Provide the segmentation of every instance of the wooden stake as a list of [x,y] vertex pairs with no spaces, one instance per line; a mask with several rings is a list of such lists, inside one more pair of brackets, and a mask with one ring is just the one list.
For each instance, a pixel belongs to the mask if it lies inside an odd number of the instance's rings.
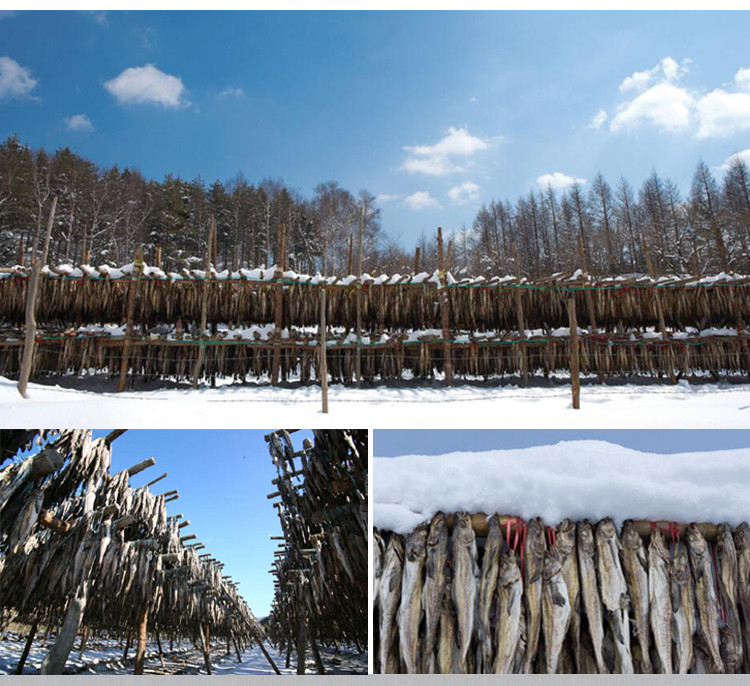
[[212,249],[212,242],[214,241],[216,228],[215,217],[211,216],[210,225],[207,241],[207,245],[205,261],[205,275],[202,286],[201,317],[199,335],[202,338],[194,368],[192,382],[193,388],[197,388],[199,383],[202,372],[205,359],[205,340],[203,340],[207,335],[207,316],[210,287],[210,276]]
[[363,239],[365,212],[364,202],[361,207],[360,219],[358,231],[357,272],[356,311],[356,331],[357,345],[355,353],[355,375],[357,388],[361,388],[361,370],[362,334],[362,279]]
[[161,666],[163,670],[165,667],[163,652],[162,645],[160,640],[160,636],[159,631],[157,626],[155,629],[155,636],[157,644],[159,655]]
[[137,633],[136,652],[134,670],[134,675],[143,675],[143,670],[147,636],[148,610],[148,605],[144,603],[144,605],[140,608],[137,621]]
[[27,287],[25,319],[26,328],[23,355],[18,384],[18,391],[23,398],[27,398],[27,385],[32,372],[37,331],[36,314],[36,305],[41,269],[47,263],[50,239],[57,203],[57,196],[53,196],[46,228],[45,239],[41,262],[37,259],[35,246],[31,259],[32,273]]
[[15,675],[21,675],[23,671],[23,668],[27,659],[35,636],[37,631],[37,622],[35,619],[29,631],[24,649],[19,659],[19,661],[14,672]]
[[580,391],[579,368],[579,351],[578,328],[574,293],[568,297],[568,309],[570,333],[570,364],[572,403],[574,409],[580,409]]
[[450,337],[449,300],[447,289],[447,274],[448,266],[445,262],[444,258],[442,228],[438,227],[437,241],[438,247],[438,270],[441,287],[439,292],[441,315],[443,346],[443,363],[446,386],[451,386],[453,382],[452,347]]
[[130,348],[132,344],[132,339],[134,331],[133,321],[135,310],[136,295],[139,288],[144,265],[143,260],[143,249],[140,245],[136,252],[134,263],[134,272],[128,285],[128,297],[126,319],[126,334],[122,352],[119,381],[118,380],[117,393],[124,392],[126,386]]
[[205,628],[205,635],[203,627],[199,624],[199,632],[201,641],[205,667],[208,675],[212,674],[210,658],[209,631],[207,625]]
[[283,325],[283,285],[281,282],[285,268],[285,255],[286,251],[285,240],[286,234],[285,225],[280,223],[278,229],[277,249],[278,251],[275,278],[277,282],[275,286],[275,294],[274,336],[273,338],[274,346],[272,354],[271,373],[271,386],[277,386],[279,382],[280,365],[281,357],[281,337]]
[[326,330],[327,326],[326,319],[326,288],[323,284],[320,288],[320,340],[319,361],[322,397],[322,413],[328,414],[328,382],[327,359],[327,353]]
[[[521,275],[521,267],[517,244],[514,242],[512,246],[515,266],[515,273],[516,281],[520,284],[515,289],[515,301],[517,316],[517,323],[519,334],[521,341],[525,341],[527,338],[526,334],[523,301],[523,292],[520,287]],[[520,349],[520,356],[522,380],[524,386],[529,386],[528,362],[526,346],[521,342]]]

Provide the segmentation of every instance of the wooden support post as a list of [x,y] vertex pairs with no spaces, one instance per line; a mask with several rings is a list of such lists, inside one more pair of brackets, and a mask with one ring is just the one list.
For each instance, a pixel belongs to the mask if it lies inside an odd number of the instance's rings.
[[211,216],[205,260],[205,274],[202,286],[201,317],[199,335],[201,340],[196,361],[194,366],[192,382],[193,388],[197,388],[199,383],[202,372],[205,359],[205,342],[204,338],[208,335],[207,328],[207,321],[208,305],[210,290],[210,276],[212,249],[212,242],[214,241],[216,228],[215,217]]
[[517,317],[517,323],[520,340],[520,364],[523,386],[529,386],[528,358],[526,347],[524,343],[527,339],[526,333],[523,300],[523,292],[520,286],[521,276],[521,268],[519,254],[515,241],[512,246],[514,259],[515,275],[518,285],[515,289],[515,301]]
[[126,642],[123,654],[123,660],[127,660],[127,655],[129,651],[131,644],[132,638],[132,634],[130,629],[128,629],[127,633]]
[[134,263],[134,270],[128,288],[128,295],[126,317],[126,335],[122,350],[122,354],[120,368],[120,374],[117,389],[117,393],[124,392],[126,385],[128,368],[129,366],[129,354],[132,343],[134,331],[134,326],[133,322],[134,318],[137,292],[139,288],[144,265],[143,260],[143,249],[140,245],[136,252]]
[[238,663],[242,662],[241,656],[241,652],[239,646],[236,636],[232,635],[232,637]]
[[311,649],[316,667],[316,669],[319,675],[325,675],[326,671],[321,658],[316,641],[316,636],[314,631],[311,631],[310,643]]
[[579,367],[579,346],[578,327],[576,311],[575,297],[572,293],[568,298],[568,310],[570,334],[570,366],[572,401],[573,409],[580,409],[580,390]]
[[[595,305],[591,288],[584,288],[584,294],[589,322],[590,333],[596,333],[598,328],[595,310]],[[579,235],[578,242],[578,246],[581,262],[586,277],[589,277],[589,269],[587,253],[586,251],[581,237]]]
[[292,649],[292,643],[290,639],[287,644],[285,667],[288,669],[290,668]]
[[46,265],[48,255],[50,239],[57,203],[57,196],[53,196],[46,228],[44,247],[42,252],[41,263],[36,254],[37,245],[34,246],[31,258],[32,272],[27,287],[25,310],[25,323],[26,327],[23,354],[18,384],[18,391],[23,398],[27,398],[27,386],[32,372],[36,339],[37,324],[36,319],[36,303],[41,273],[41,269]]
[[23,266],[25,265],[25,256],[24,241],[23,237],[19,237],[19,242],[17,262],[18,265]]
[[21,675],[23,672],[23,668],[27,659],[37,631],[37,621],[34,621],[29,631],[24,649],[14,672],[15,675]]
[[[657,312],[659,332],[664,343],[669,343],[669,336],[667,331],[663,309],[661,299],[661,292],[654,282],[653,292],[655,304]],[[656,282],[657,275],[649,249],[644,241],[643,246],[644,254],[646,258],[649,273],[653,281]],[[671,346],[666,347],[667,353],[667,359],[669,366],[669,378],[672,385],[676,384],[677,380],[672,361],[672,355]]]
[[275,278],[277,280],[274,291],[275,302],[273,348],[272,355],[271,370],[271,382],[272,386],[277,386],[279,382],[281,355],[281,340],[283,325],[283,285],[281,282],[285,268],[286,240],[286,229],[285,225],[280,223],[278,228],[276,269]]
[[136,650],[134,670],[134,675],[143,675],[143,670],[147,636],[148,612],[148,605],[145,603],[139,610],[137,621],[137,633]]
[[321,382],[322,402],[322,413],[328,414],[328,382],[327,359],[327,347],[326,334],[327,324],[326,320],[327,300],[326,285],[320,285],[320,338],[319,361],[319,374]]
[[83,654],[87,642],[88,634],[88,625],[83,627],[79,653],[79,660],[82,659]]
[[163,651],[158,626],[155,629],[155,635],[160,661],[162,669],[166,668],[165,667]]
[[362,280],[363,238],[365,214],[365,206],[363,202],[361,209],[358,231],[357,274],[356,299],[356,329],[355,333],[357,341],[355,355],[355,375],[357,388],[361,388],[361,363],[362,341],[362,291],[363,287]]
[[443,351],[443,363],[446,386],[451,386],[453,382],[452,345],[450,338],[449,298],[447,290],[447,276],[448,266],[444,258],[442,228],[438,227],[437,241],[438,247],[438,268],[440,283],[439,297],[440,301],[442,332],[443,343],[442,347]]
[[212,674],[210,658],[210,648],[209,639],[210,641],[208,626],[205,627],[205,634],[204,629],[199,623],[199,631],[201,640],[204,662],[208,675]]
[[306,656],[307,634],[307,630],[305,614],[304,610],[301,609],[298,621],[297,648],[297,675],[304,675],[306,670]]
[[61,674],[73,646],[75,638],[80,628],[86,605],[88,585],[84,583],[77,593],[71,598],[64,621],[54,645],[43,659],[40,671],[41,675],[56,675]]
[[348,245],[347,268],[347,275],[351,275],[353,272],[353,237],[351,233],[348,238]]
[[418,274],[420,270],[421,249],[418,245],[415,250],[413,271],[414,275]]
[[155,266],[160,269],[161,269],[162,265],[162,246],[157,246],[156,249],[155,261],[156,265]]

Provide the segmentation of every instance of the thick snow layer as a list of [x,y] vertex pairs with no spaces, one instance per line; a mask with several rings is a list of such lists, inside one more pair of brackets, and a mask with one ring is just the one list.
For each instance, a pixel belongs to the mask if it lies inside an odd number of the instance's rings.
[[584,385],[581,390],[581,410],[572,410],[570,389],[567,385],[534,386],[525,389],[517,386],[461,385],[445,390],[438,381],[434,386],[403,384],[398,387],[364,386],[360,390],[333,383],[329,388],[329,414],[322,415],[320,386],[270,387],[266,378],[263,385],[217,382],[218,388],[191,389],[189,384],[168,388],[136,384],[136,389],[115,394],[116,382],[102,377],[63,377],[55,385],[29,384],[27,401],[19,396],[15,381],[0,376],[0,427],[49,426],[52,417],[57,428],[78,428],[84,416],[87,426],[137,426],[143,428],[247,428],[249,416],[257,426],[298,424],[307,420],[319,428],[339,428],[343,425],[389,428],[412,428],[420,426],[439,426],[443,428],[692,428],[747,428],[750,423],[750,386],[724,383],[689,384],[685,381],[673,386],[662,384]]
[[456,452],[437,456],[409,455],[393,458],[375,458],[373,468],[374,526],[404,534],[439,511],[518,515],[526,519],[538,516],[548,525],[555,525],[564,518],[598,520],[609,515],[619,524],[627,518],[689,522],[728,522],[733,525],[750,518],[750,449],[664,455],[641,452],[603,441],[564,441],[556,444],[518,449],[475,452]]

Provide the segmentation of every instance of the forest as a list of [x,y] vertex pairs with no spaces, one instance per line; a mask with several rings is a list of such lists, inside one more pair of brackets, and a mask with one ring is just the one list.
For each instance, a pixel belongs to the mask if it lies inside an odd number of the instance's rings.
[[[334,181],[320,183],[309,199],[280,180],[267,178],[252,184],[240,174],[227,181],[186,180],[170,174],[161,181],[146,178],[138,170],[118,167],[102,168],[65,147],[53,153],[29,147],[13,135],[0,144],[0,267],[29,262],[32,246],[39,242],[53,195],[59,197],[50,248],[50,263],[124,264],[132,261],[136,247],[143,244],[146,261],[174,271],[203,265],[209,217],[215,217],[217,229],[216,269],[268,266],[276,262],[278,227],[283,222],[287,232],[287,268],[303,273],[342,274],[356,271],[357,234],[363,224],[363,271],[375,274],[437,268],[435,237],[423,233],[418,242],[420,257],[418,266],[412,252],[383,227],[376,197],[365,189],[353,194]],[[456,276],[514,273],[518,265],[522,274],[534,279],[583,267],[596,276],[648,271],[644,247],[650,252],[658,273],[703,275],[723,271],[750,272],[750,169],[738,155],[725,169],[713,170],[701,160],[697,164],[688,194],[684,197],[675,183],[653,171],[637,189],[622,177],[612,185],[600,172],[586,185],[578,183],[564,189],[538,188],[516,199],[494,199],[482,205],[469,226],[445,227],[452,244],[449,268]]]

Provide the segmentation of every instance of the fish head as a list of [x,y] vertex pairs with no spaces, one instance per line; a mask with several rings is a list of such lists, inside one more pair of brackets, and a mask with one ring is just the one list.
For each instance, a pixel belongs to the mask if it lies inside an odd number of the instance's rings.
[[432,517],[429,528],[429,533],[427,539],[427,547],[434,547],[439,545],[447,539],[447,527],[444,514],[441,512]]
[[408,534],[406,541],[406,557],[408,561],[412,562],[424,557],[426,553],[426,545],[428,529],[426,525],[423,524],[416,527],[412,533]]
[[541,560],[543,558],[546,547],[545,535],[543,521],[539,518],[534,518],[528,523],[527,538],[527,544],[530,554]]
[[642,539],[632,520],[628,520],[623,524],[622,535],[622,542],[623,546],[636,551],[642,548]]
[[672,569],[673,576],[676,582],[681,585],[688,581],[690,573],[687,549],[683,543],[677,542],[674,548],[674,555]]
[[578,524],[577,530],[579,545],[584,552],[588,554],[593,554],[595,546],[593,530],[588,520],[584,520]]
[[734,544],[732,536],[731,527],[726,523],[721,523],[718,527],[716,547],[717,550],[717,554],[721,555],[726,551],[734,548]]
[[563,554],[568,555],[573,552],[575,545],[575,524],[566,518],[556,526],[556,545]]
[[475,541],[475,536],[472,525],[470,515],[464,512],[459,512],[455,514],[453,536],[458,542],[468,545]]
[[555,547],[549,547],[544,554],[543,576],[545,580],[549,580],[562,571],[562,568],[560,555],[558,549]]
[[738,554],[746,550],[750,550],[750,526],[747,522],[743,522],[734,529],[733,535],[735,546]]
[[511,550],[501,556],[499,575],[500,585],[509,585],[517,582],[521,580],[521,574],[519,566],[518,566],[515,553]]
[[608,540],[617,536],[617,531],[614,522],[611,518],[607,517],[599,522],[596,528],[596,536],[604,540]]
[[707,551],[707,544],[705,539],[699,529],[697,525],[693,523],[688,526],[686,530],[687,539],[689,548],[697,555],[704,555]]

